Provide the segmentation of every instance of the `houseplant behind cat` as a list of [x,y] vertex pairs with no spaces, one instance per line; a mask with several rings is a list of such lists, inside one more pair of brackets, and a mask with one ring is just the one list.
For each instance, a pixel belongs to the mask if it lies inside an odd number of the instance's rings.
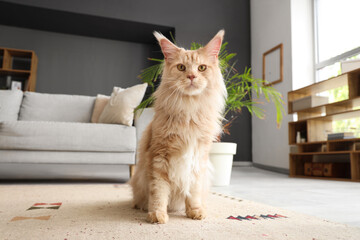
[[155,114],[153,120],[143,134],[139,148],[139,160],[135,174],[130,181],[133,191],[134,207],[148,210],[148,220],[153,223],[166,223],[168,219],[167,210],[179,210],[185,207],[187,217],[194,219],[202,219],[206,216],[204,200],[209,185],[208,170],[208,155],[212,143],[221,132],[221,125],[227,92],[219,65],[218,56],[225,31],[221,30],[216,35],[205,47],[195,50],[187,50],[177,47],[162,35],[158,33],[154,33],[160,45],[165,58],[161,82],[154,95],[155,99],[154,106]]

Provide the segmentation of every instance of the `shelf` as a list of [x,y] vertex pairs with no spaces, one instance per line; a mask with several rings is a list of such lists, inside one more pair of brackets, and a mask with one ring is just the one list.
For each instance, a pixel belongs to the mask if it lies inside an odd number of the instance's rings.
[[348,119],[353,118],[360,117],[360,109],[355,109],[357,110],[350,110],[334,113],[327,115],[318,117],[314,117],[305,119],[298,120],[300,121],[289,122],[289,124],[293,124],[299,122],[304,122],[314,120],[334,121],[339,120]]
[[348,81],[347,76],[348,73],[334,77],[327,80],[316,83],[308,86],[288,93],[288,101],[291,102],[293,101],[307,96],[314,95],[317,93],[323,92],[328,90],[340,87],[347,85]]
[[354,154],[360,153],[360,138],[353,138],[351,139],[341,139],[325,141],[310,142],[304,143],[300,143],[296,144],[298,147],[298,153],[291,153],[291,155],[296,155],[300,154],[305,155],[312,155],[318,154],[322,155],[331,154],[345,154],[356,153]]
[[0,89],[10,89],[14,87],[18,88],[24,91],[35,91],[36,80],[37,68],[37,57],[34,51],[27,50],[23,50],[7,48],[0,48]]
[[27,76],[32,72],[29,70],[25,70],[9,69],[0,69],[0,75],[10,75],[19,76],[23,76],[27,75]]
[[344,86],[344,85],[348,85],[348,76],[359,75],[360,75],[360,69],[356,69],[356,70],[351,71],[335,77],[317,83],[292,91],[288,93],[288,101],[291,102],[297,99],[299,99],[306,96],[314,95],[317,93],[323,92],[332,89]]
[[[324,81],[316,83],[300,89],[288,92],[288,113],[291,114],[295,112],[292,109],[292,105],[293,101],[301,99],[308,96],[315,95],[319,93],[333,89],[344,86],[349,86],[349,100],[354,99],[360,97],[360,68],[355,70],[351,71]],[[306,112],[305,109],[297,111],[298,112]],[[312,108],[320,107],[318,106],[313,106]],[[330,103],[333,104],[335,103]],[[326,104],[329,105],[331,104]]]
[[315,141],[313,142],[309,142],[299,143],[295,143],[291,145],[303,145],[318,144],[324,144],[325,143],[326,145],[327,141]]
[[360,138],[352,138],[348,139],[342,139],[330,140],[326,141],[330,143],[337,142],[350,142],[348,141],[360,142]]
[[289,122],[289,127],[288,132],[289,130],[289,144],[296,144],[296,134],[297,132],[301,132],[304,135],[306,135],[305,138],[308,139],[307,136],[307,122],[305,121],[299,121],[297,122]]
[[3,66],[4,56],[4,49],[0,49],[0,70]]
[[33,51],[26,50],[22,50],[14,49],[7,48],[7,50],[11,56],[16,57],[20,57],[31,58],[33,53]]
[[[304,109],[297,111],[299,121],[300,120],[307,120],[312,118],[321,117],[321,115],[326,114],[326,115],[333,114],[341,113],[348,110],[352,110],[354,106],[359,106],[360,104],[360,96],[352,99],[347,99],[342,101],[321,105],[311,108]],[[289,114],[295,113],[293,112],[289,112]]]
[[338,142],[350,142],[348,141],[360,142],[360,138],[351,138],[349,139],[338,139],[334,140],[320,141],[309,142],[301,143],[296,143],[291,145],[302,145],[319,144],[333,143]]
[[[333,121],[349,119],[360,117],[360,109],[353,109],[360,106],[360,69],[358,69],[344,74],[288,93],[288,113],[298,113],[298,121],[289,122],[289,144],[297,146],[298,152],[289,154],[290,177],[292,177],[327,180],[353,181],[360,182],[360,138],[327,140],[327,133],[333,131]],[[322,92],[337,88],[342,86],[348,86],[348,99],[341,101],[319,105],[320,101],[316,98],[310,97]],[[293,102],[297,100],[301,101],[302,106],[314,106],[296,111],[292,111]],[[296,136],[297,132],[301,132],[301,138],[305,137],[308,142],[302,143],[296,143]],[[295,109],[299,108],[299,102],[298,101]]]
[[[326,105],[322,105],[315,107],[301,110],[297,112],[299,122],[301,120],[305,120],[316,117],[319,117],[325,114],[326,112]],[[295,113],[293,112],[289,112],[289,114]]]
[[348,119],[353,118],[360,117],[360,109],[356,109],[358,110],[352,110],[341,112],[336,113],[334,114],[330,114],[326,116],[322,117],[320,117],[309,119],[310,120],[317,120],[334,121]]
[[355,180],[348,178],[340,178],[324,177],[307,176],[303,175],[290,175],[290,177],[297,178],[315,179],[320,180],[328,180],[345,181],[360,182],[360,179]]
[[[338,155],[330,154],[329,157],[323,158],[319,158],[319,155],[303,154],[290,154],[289,159],[290,171],[289,175],[292,177],[300,177],[317,179],[340,180],[344,179],[354,181],[360,181],[360,176],[358,171],[360,164],[359,155],[360,157],[360,152],[356,153],[352,153],[341,157]],[[331,169],[330,166],[334,169],[326,172],[325,169]],[[309,167],[312,168],[309,173]],[[322,171],[324,172],[319,172],[319,170]],[[331,174],[332,171],[336,171],[334,172]],[[322,175],[324,176],[319,176],[319,174]]]
[[325,155],[342,154],[352,154],[350,153],[360,154],[360,150],[358,151],[340,151],[318,152],[308,152],[294,153],[290,153],[290,156],[305,155]]

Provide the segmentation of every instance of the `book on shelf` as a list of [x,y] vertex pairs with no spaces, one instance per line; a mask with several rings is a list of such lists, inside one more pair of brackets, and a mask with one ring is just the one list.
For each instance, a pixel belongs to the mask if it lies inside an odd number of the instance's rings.
[[328,136],[328,140],[346,139],[349,139],[354,138],[354,133],[352,132],[342,132],[340,133],[329,133]]

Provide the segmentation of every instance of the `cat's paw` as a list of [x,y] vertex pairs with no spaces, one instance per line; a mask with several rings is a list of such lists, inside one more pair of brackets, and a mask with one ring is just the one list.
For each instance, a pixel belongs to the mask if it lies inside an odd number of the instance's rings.
[[145,211],[147,211],[147,207],[145,205],[145,208],[143,203],[133,203],[132,206],[133,209],[137,209]]
[[198,208],[194,209],[187,209],[186,212],[187,217],[190,218],[197,220],[201,220],[205,218],[206,217],[206,213],[205,209],[201,208]]
[[149,212],[147,218],[148,221],[152,223],[156,223],[163,224],[167,223],[169,219],[168,214],[166,212],[162,212],[159,211],[155,212]]

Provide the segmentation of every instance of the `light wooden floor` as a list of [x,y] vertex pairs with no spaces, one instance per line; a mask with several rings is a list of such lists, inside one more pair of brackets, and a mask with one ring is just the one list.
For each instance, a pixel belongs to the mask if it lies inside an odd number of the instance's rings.
[[286,175],[263,170],[252,167],[234,167],[232,172],[231,185],[224,187],[213,187],[213,190],[220,193],[226,194],[283,208],[322,218],[327,220],[344,223],[354,226],[360,227],[360,182],[355,182],[335,181],[306,179],[290,178]]

